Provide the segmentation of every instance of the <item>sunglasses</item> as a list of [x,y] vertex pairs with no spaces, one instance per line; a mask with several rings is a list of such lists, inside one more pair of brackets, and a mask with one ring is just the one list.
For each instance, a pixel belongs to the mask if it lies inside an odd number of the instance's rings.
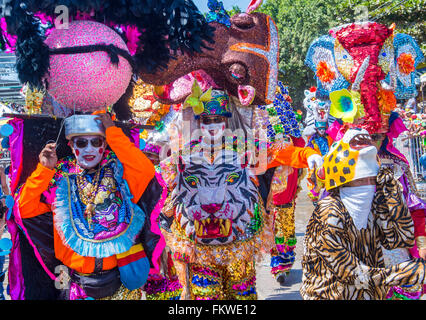
[[93,147],[98,148],[102,146],[104,142],[104,139],[102,138],[95,138],[88,140],[89,139],[83,138],[77,138],[73,140],[74,146],[81,149],[82,148],[84,148],[88,146],[89,141],[92,146]]
[[201,122],[204,124],[209,125],[207,124],[217,123],[221,123],[225,121],[226,120],[222,117],[205,117],[201,119]]

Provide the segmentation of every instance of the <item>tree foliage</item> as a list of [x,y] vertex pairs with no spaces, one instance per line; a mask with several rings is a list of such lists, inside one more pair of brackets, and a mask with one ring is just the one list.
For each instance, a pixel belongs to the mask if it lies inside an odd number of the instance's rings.
[[228,10],[227,12],[230,17],[231,17],[236,14],[241,13],[242,11],[240,7],[236,5],[234,5],[231,10]]
[[310,45],[317,37],[327,34],[330,28],[350,22],[366,20],[373,20],[386,25],[396,24],[397,32],[406,33],[414,37],[425,52],[426,23],[424,18],[426,14],[426,0],[378,0],[374,1],[354,0],[267,0],[258,11],[270,15],[276,23],[279,30],[280,42],[280,80],[288,85],[296,108],[301,106],[304,96],[304,90],[315,84],[313,72],[304,65],[305,56]]

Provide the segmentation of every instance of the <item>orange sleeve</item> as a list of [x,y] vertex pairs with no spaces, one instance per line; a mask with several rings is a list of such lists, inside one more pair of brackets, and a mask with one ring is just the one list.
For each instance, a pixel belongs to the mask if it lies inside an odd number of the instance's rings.
[[123,177],[127,182],[131,192],[134,197],[132,200],[134,203],[138,202],[149,183],[155,177],[155,168],[152,162],[145,156],[141,150],[134,145],[121,129],[115,126],[112,126],[106,129],[106,139],[108,144],[123,165],[124,169]]
[[39,163],[34,171],[26,181],[21,191],[19,199],[19,207],[21,218],[29,218],[37,216],[47,212],[51,211],[50,205],[40,202],[40,197],[43,192],[47,190],[48,186],[54,175],[55,171],[48,168]]
[[316,154],[320,154],[311,148],[307,147],[302,148],[293,146],[290,145],[284,149],[280,150],[274,157],[272,161],[268,163],[268,169],[274,167],[283,165],[290,166],[296,168],[307,168],[308,166],[307,160],[311,155]]

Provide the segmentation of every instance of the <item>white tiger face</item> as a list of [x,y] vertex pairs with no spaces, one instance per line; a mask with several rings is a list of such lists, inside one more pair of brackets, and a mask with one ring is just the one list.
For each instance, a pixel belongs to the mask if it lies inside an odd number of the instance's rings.
[[185,232],[188,237],[199,243],[206,244],[224,244],[251,236],[253,230],[251,226],[255,213],[255,206],[258,202],[257,187],[253,181],[254,177],[250,171],[239,159],[237,153],[230,151],[225,151],[226,159],[218,158],[211,164],[202,157],[198,156],[183,158],[183,164],[178,166],[179,170],[177,178],[177,185],[172,194],[172,200],[175,206],[175,213],[176,221]]
[[318,129],[325,129],[327,125],[330,105],[330,101],[322,101],[316,98],[316,91],[305,90],[305,97],[303,102],[304,106],[307,112],[305,123],[308,127],[314,125]]

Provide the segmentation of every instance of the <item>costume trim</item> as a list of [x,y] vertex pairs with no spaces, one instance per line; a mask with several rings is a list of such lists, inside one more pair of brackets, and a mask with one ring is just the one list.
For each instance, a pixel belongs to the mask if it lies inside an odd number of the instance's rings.
[[55,215],[54,225],[60,236],[63,242],[79,255],[100,258],[104,258],[128,251],[134,243],[134,240],[139,233],[143,226],[145,221],[145,213],[135,204],[131,200],[133,197],[126,181],[123,177],[123,167],[119,160],[112,159],[111,162],[114,173],[114,178],[120,187],[120,191],[123,199],[123,204],[129,207],[131,214],[131,219],[125,231],[112,238],[94,241],[80,236],[76,231],[72,217],[71,200],[71,187],[68,174],[64,175],[64,178],[58,181],[58,187],[56,191],[56,200],[53,206]]
[[274,245],[274,240],[272,230],[272,216],[265,213],[264,206],[259,195],[259,215],[261,218],[261,226],[251,238],[239,241],[234,241],[224,245],[206,245],[195,243],[186,237],[184,231],[176,228],[176,222],[173,223],[171,227],[172,232],[168,232],[163,229],[162,231],[167,244],[173,252],[174,259],[187,263],[196,263],[202,265],[218,265],[225,266],[237,260],[244,260],[248,261],[254,258],[260,262],[264,253],[269,253],[269,251]]

